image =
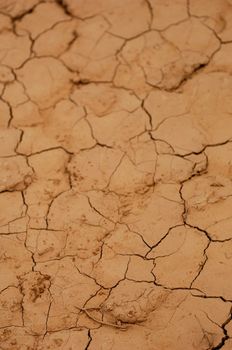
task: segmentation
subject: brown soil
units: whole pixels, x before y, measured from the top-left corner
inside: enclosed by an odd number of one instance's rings
[[[0,0],[0,276],[0,350],[201,350],[232,349],[232,90],[232,0]]]

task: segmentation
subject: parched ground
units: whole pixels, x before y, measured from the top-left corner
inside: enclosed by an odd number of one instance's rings
[[[232,0],[0,0],[0,327],[0,350],[232,350],[232,95]]]

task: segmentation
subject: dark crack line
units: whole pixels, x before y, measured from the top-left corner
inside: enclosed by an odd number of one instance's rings
[[[226,342],[229,338],[228,331],[227,333],[226,327],[230,322],[232,319],[232,308],[230,311],[230,314],[226,321],[222,324],[221,328],[222,328],[224,334],[220,342],[215,346],[210,349],[213,350],[218,350],[223,348],[223,347],[226,343]]]

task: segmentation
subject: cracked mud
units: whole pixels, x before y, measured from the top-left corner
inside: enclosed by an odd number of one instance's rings
[[[232,0],[0,0],[0,281],[0,350],[201,350],[232,349],[232,64]]]

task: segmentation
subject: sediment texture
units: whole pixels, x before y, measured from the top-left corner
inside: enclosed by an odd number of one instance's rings
[[[232,0],[223,0],[0,0],[0,293],[0,350],[7,350],[195,350],[232,349],[232,261],[232,64]]]

